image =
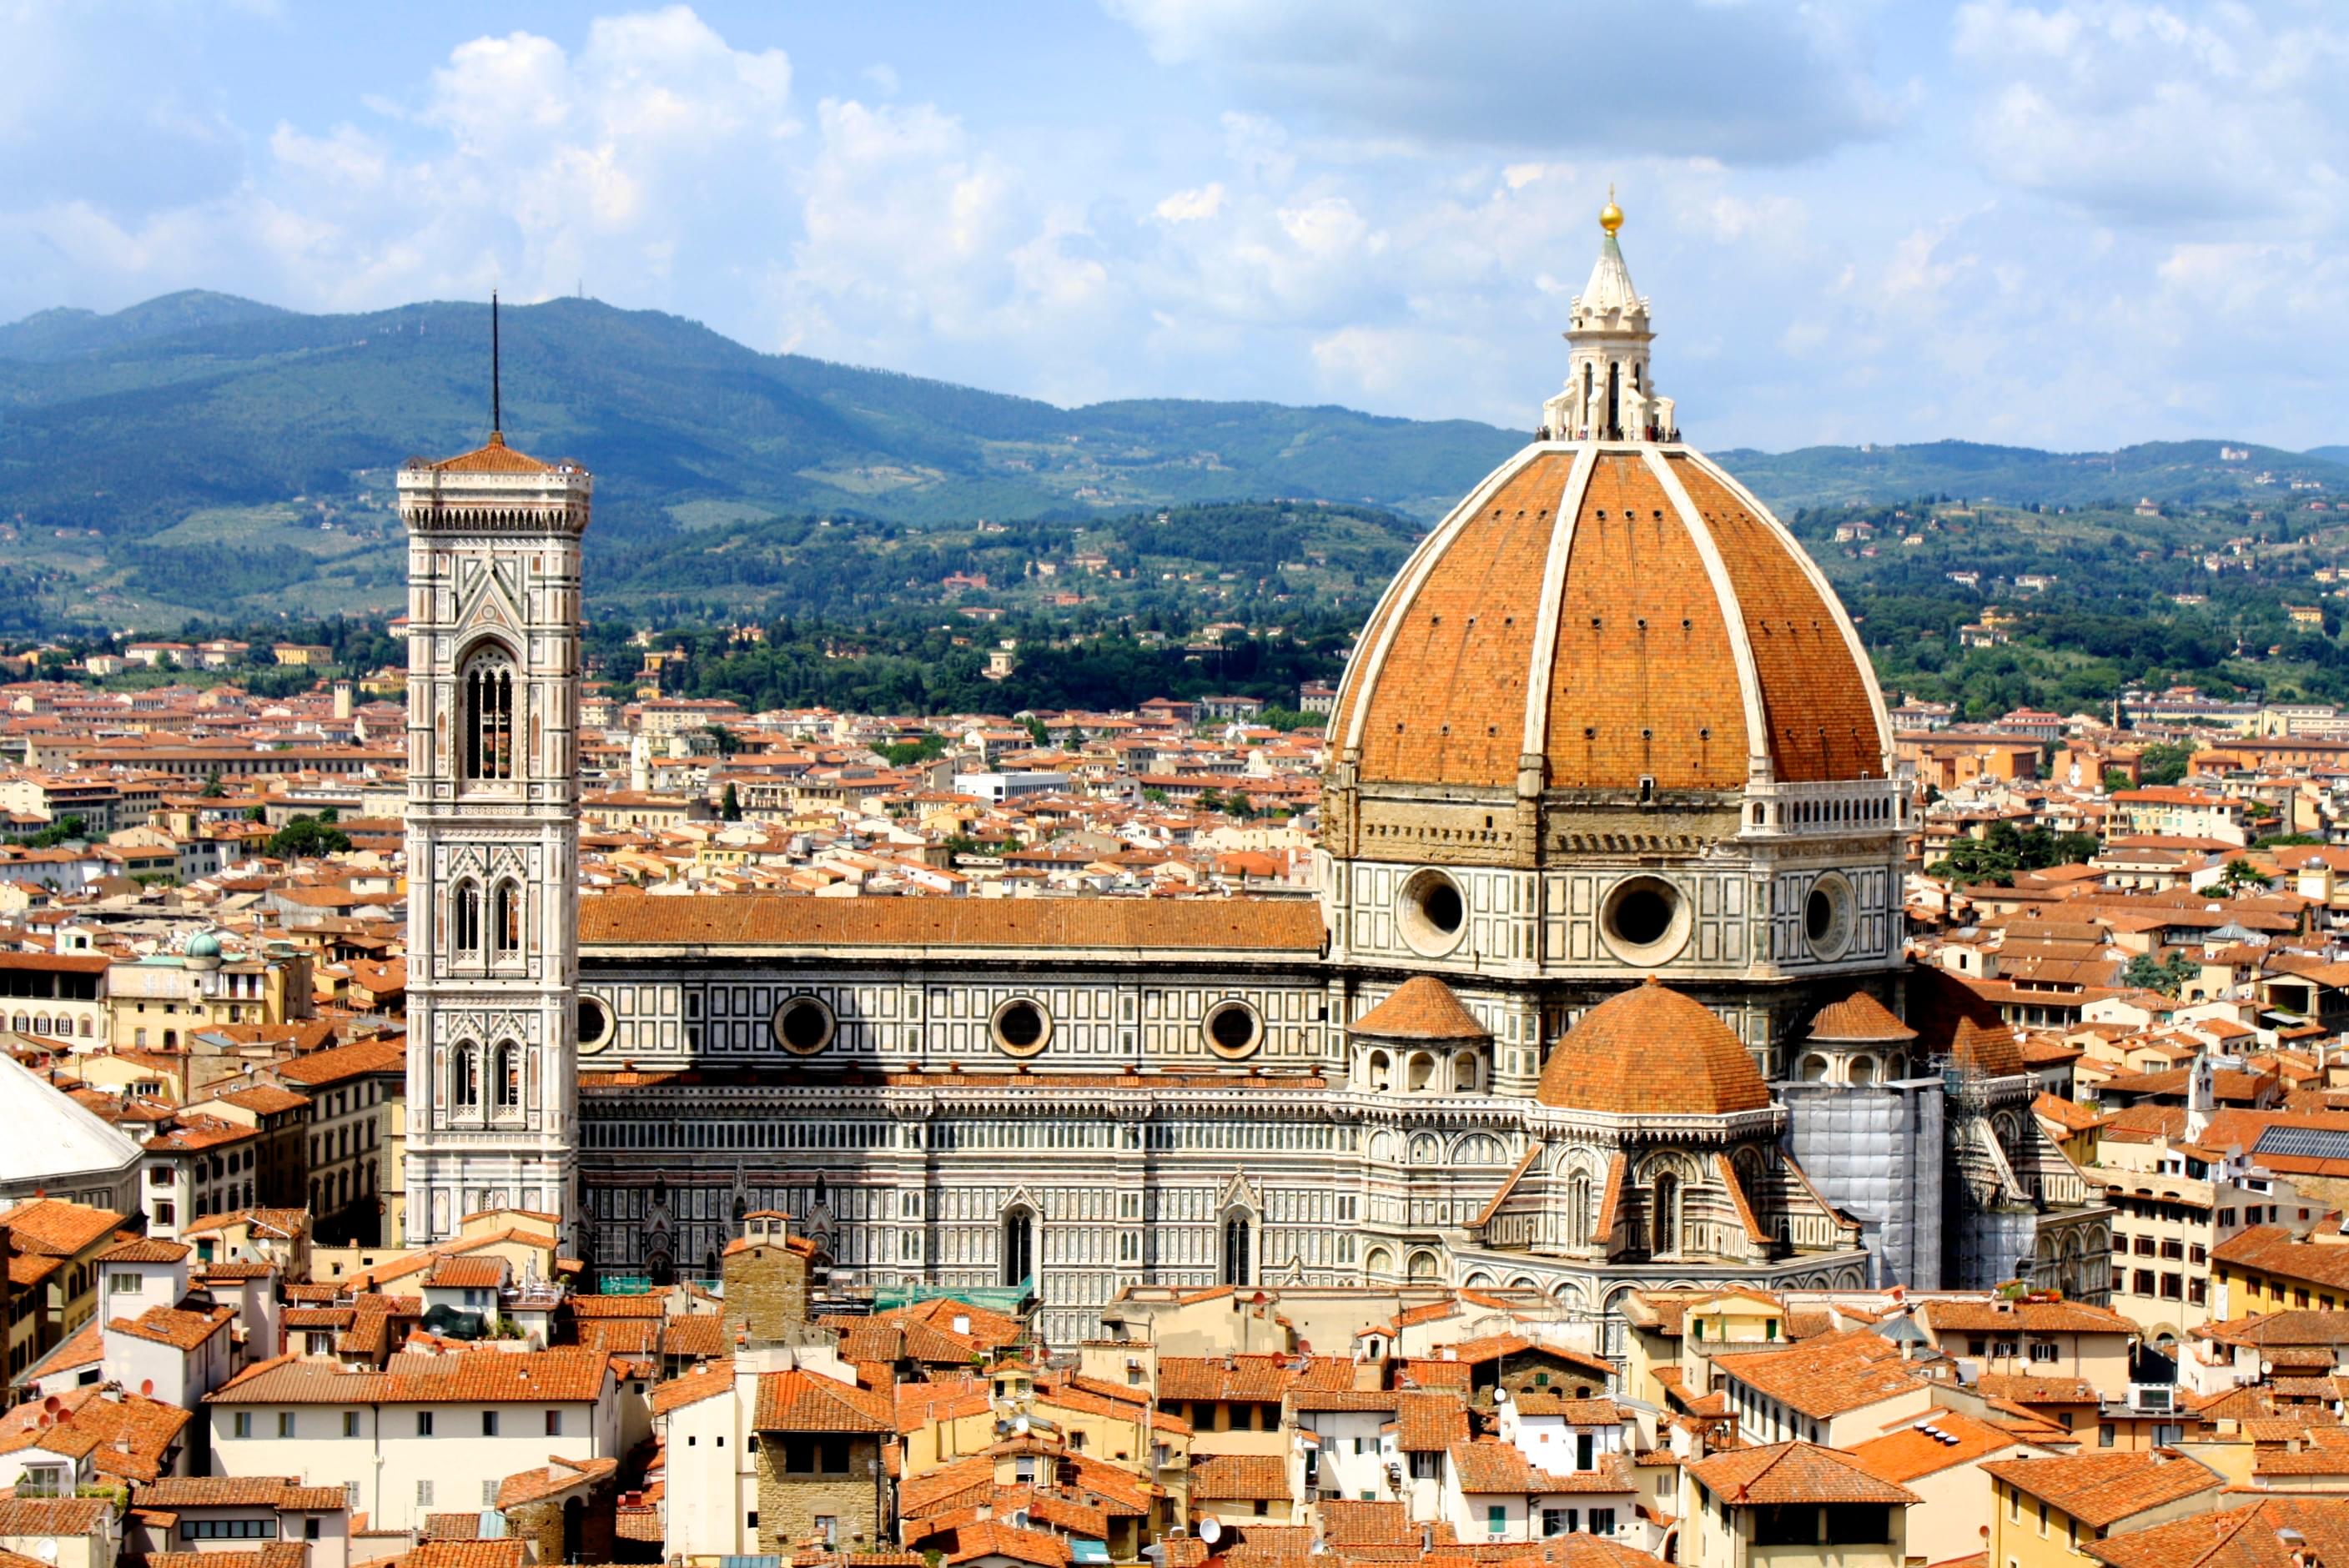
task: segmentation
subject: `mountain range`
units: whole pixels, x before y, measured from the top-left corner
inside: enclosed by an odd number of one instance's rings
[[[850,513],[923,528],[986,520],[1070,520],[1208,501],[1282,498],[1376,506],[1423,522],[1439,514],[1526,437],[1484,423],[1381,418],[1341,407],[1137,398],[1073,407],[745,346],[676,315],[566,297],[503,313],[503,410],[510,440],[538,456],[584,459],[599,475],[593,552],[638,550],[690,531],[752,527],[778,515]],[[271,563],[334,562],[337,588],[304,608],[358,608],[392,602],[399,557],[388,506],[391,468],[409,453],[448,454],[478,443],[488,419],[488,307],[437,301],[362,315],[309,315],[223,294],[191,291],[113,313],[48,310],[0,328],[0,558],[20,573],[10,585],[103,622],[157,624],[214,599],[171,592],[199,552],[239,552],[234,599],[266,595]],[[2301,454],[2206,440],[2080,455],[1960,443],[1713,454],[1772,503],[1785,509],[1944,493],[2050,506],[2243,500],[2293,479],[2349,489],[2349,447]]]

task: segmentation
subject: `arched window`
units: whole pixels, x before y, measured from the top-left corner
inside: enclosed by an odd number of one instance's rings
[[[1452,1059],[1452,1090],[1456,1093],[1475,1093],[1478,1088],[1479,1058],[1475,1051],[1464,1050],[1454,1054]]]
[[[452,1063],[452,1103],[459,1110],[469,1110],[478,1108],[480,1101],[480,1062],[478,1047],[464,1044],[455,1051]]]
[[[1382,1093],[1392,1087],[1392,1062],[1386,1051],[1373,1050],[1368,1055],[1367,1065],[1370,1089]]]
[[[481,941],[481,896],[480,885],[469,878],[457,884],[452,898],[451,925],[452,929],[452,953],[456,954],[478,954]]]
[[[1591,1182],[1587,1173],[1578,1171],[1569,1178],[1568,1185],[1567,1212],[1567,1241],[1568,1245],[1580,1246],[1590,1241],[1591,1213]]]
[[[1253,1224],[1251,1217],[1244,1212],[1235,1212],[1226,1216],[1223,1229],[1221,1284],[1233,1286],[1253,1284]]]
[[[522,1054],[517,1045],[511,1041],[501,1044],[497,1049],[494,1077],[495,1107],[502,1112],[518,1111],[522,1101]]]
[[[1651,1253],[1658,1257],[1681,1251],[1682,1206],[1682,1187],[1679,1176],[1668,1171],[1656,1174],[1651,1183],[1652,1221]]]
[[[463,675],[462,750],[464,778],[479,781],[507,781],[515,778],[516,714],[515,697],[516,679],[512,659],[501,648],[492,646],[477,653],[466,665]]]
[[[1007,1287],[1026,1284],[1034,1273],[1035,1240],[1035,1216],[1032,1211],[1023,1207],[1013,1209],[1006,1214],[1003,1224],[1000,1284]]]
[[[492,902],[492,929],[493,956],[502,960],[512,958],[520,953],[523,942],[522,894],[519,883],[512,879],[504,879],[495,886]]]
[[[1418,1052],[1408,1057],[1406,1088],[1410,1092],[1422,1093],[1428,1092],[1433,1086],[1436,1060],[1431,1053]]]
[[[78,1021],[78,1034],[82,1037],[91,1037],[94,1032],[93,1020],[88,1016],[82,1016]]]

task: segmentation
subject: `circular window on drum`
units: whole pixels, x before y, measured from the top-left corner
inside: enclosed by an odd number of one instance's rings
[[[1626,964],[1658,965],[1676,957],[1686,944],[1692,924],[1692,903],[1676,884],[1659,877],[1642,875],[1625,878],[1610,889],[1600,905],[1600,933],[1610,953]]]
[[[1805,939],[1816,959],[1829,961],[1841,957],[1849,947],[1853,934],[1855,900],[1850,884],[1840,873],[1829,872],[1817,877],[1806,896],[1803,917]]]
[[[829,1005],[815,995],[803,994],[787,997],[777,1006],[770,1024],[774,1041],[783,1049],[796,1056],[813,1056],[824,1050],[832,1042],[836,1029],[836,1017]]]
[[[1406,944],[1423,956],[1439,957],[1449,954],[1460,944],[1467,931],[1465,892],[1453,878],[1439,870],[1423,869],[1406,879],[1398,892],[1395,911],[1399,932]]]
[[[615,1016],[609,1005],[599,997],[583,995],[577,998],[574,1018],[577,1045],[581,1054],[590,1054],[607,1048],[616,1035]]]
[[[1255,1007],[1244,1001],[1232,998],[1211,1006],[1203,1023],[1203,1032],[1211,1052],[1229,1061],[1252,1056],[1261,1045],[1264,1032],[1262,1018]]]
[[[1050,1039],[1052,1026],[1050,1015],[1040,1002],[1025,996],[1005,1001],[995,1009],[990,1020],[990,1033],[997,1048],[1016,1058],[1033,1057],[1044,1049]]]

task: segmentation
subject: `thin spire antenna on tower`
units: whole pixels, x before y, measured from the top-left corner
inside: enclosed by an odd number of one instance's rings
[[[498,295],[493,288],[492,304],[492,436],[502,434],[501,357],[500,352]]]

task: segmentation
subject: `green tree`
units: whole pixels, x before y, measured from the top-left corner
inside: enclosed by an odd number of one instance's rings
[[[2135,954],[2124,970],[2121,982],[2128,986],[2157,991],[2165,996],[2177,997],[2185,984],[2199,975],[2199,967],[2191,957],[2181,950],[2162,960],[2147,954]]]
[[[741,749],[742,742],[727,726],[713,722],[704,727],[704,733],[709,738],[719,757],[732,757]]]
[[[332,822],[332,808],[316,817],[306,814],[297,814],[270,838],[267,851],[272,857],[281,859],[314,858],[349,851],[351,844],[349,837]]]
[[[265,823],[267,820],[267,811],[263,806],[255,805],[246,809],[243,819],[249,823]]]
[[[2239,896],[2248,892],[2270,890],[2273,885],[2273,879],[2263,873],[2247,861],[2238,858],[2229,861],[2217,880],[2217,885],[2223,893]]]
[[[2190,742],[2149,744],[2140,754],[2140,770],[2143,784],[2158,786],[2176,785],[2183,779],[2196,748]]]
[[[202,798],[219,799],[225,795],[225,789],[221,770],[216,767],[208,771],[200,793]]]
[[[720,819],[727,821],[738,821],[742,820],[742,811],[736,784],[730,780],[725,785],[720,804]]]
[[[69,814],[52,822],[31,835],[10,841],[25,847],[37,849],[54,848],[67,842],[87,838],[88,829],[86,818]]]

